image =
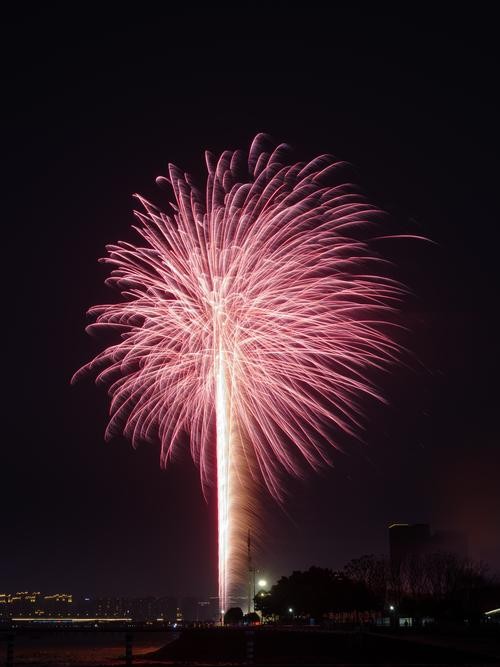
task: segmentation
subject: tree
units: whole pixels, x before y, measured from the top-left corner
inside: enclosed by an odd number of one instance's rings
[[[243,620],[244,615],[242,609],[239,607],[232,607],[225,613],[224,620],[224,625],[239,625]]]
[[[364,584],[373,596],[377,607],[382,608],[386,598],[389,569],[388,563],[385,558],[372,555],[364,555],[358,558],[352,559],[344,568],[344,573],[352,581]]]
[[[483,591],[491,584],[486,577],[486,568],[484,564],[461,558],[455,553],[441,552],[410,554],[390,570],[390,577],[387,588],[389,598],[397,605],[399,613],[417,618],[427,616],[440,620],[462,621],[465,617],[471,620],[480,618],[479,599]]]
[[[256,608],[260,610],[264,616],[276,616],[289,619],[291,615],[295,617],[312,617],[316,619],[320,619],[329,612],[340,611],[362,611],[373,609],[374,597],[368,590],[364,583],[353,581],[343,574],[324,568],[312,567],[305,572],[295,571],[288,577],[282,577],[266,596],[256,596],[255,600]]]

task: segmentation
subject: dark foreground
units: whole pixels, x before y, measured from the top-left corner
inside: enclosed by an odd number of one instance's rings
[[[313,629],[260,627],[252,630],[238,629],[190,629],[179,635],[172,633],[135,633],[134,638],[133,664],[142,666],[179,665],[238,665],[246,664],[267,665],[362,665],[366,666],[455,665],[500,665],[500,631],[493,627],[473,631],[465,629],[458,632],[417,634],[413,632],[392,633],[380,630],[372,631],[347,630],[327,631]],[[53,633],[31,633],[17,636],[14,665],[30,665],[34,667],[104,667],[125,665],[124,638],[120,633],[89,633],[67,632]],[[5,642],[0,642],[0,665],[5,661]]]
[[[154,653],[150,657],[179,663],[188,662],[203,664],[232,663],[251,663],[262,665],[486,665],[500,665],[500,644],[497,632],[486,637],[469,637],[469,647],[460,640],[464,637],[420,636],[413,634],[395,634],[354,630],[325,631],[309,629],[278,629],[262,627],[254,630],[192,630],[184,632],[176,641]]]

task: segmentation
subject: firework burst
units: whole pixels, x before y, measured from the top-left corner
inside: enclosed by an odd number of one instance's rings
[[[283,500],[283,473],[299,475],[302,461],[316,469],[325,465],[345,434],[360,434],[360,396],[366,395],[383,400],[371,379],[374,372],[397,360],[400,350],[392,334],[391,322],[406,288],[389,276],[386,262],[371,250],[371,242],[380,232],[380,211],[341,178],[343,164],[324,154],[307,163],[289,163],[289,148],[283,144],[268,150],[269,138],[258,134],[247,155],[239,151],[226,151],[217,159],[207,152],[208,181],[205,190],[197,189],[188,175],[171,165],[166,179],[174,194],[168,213],[137,195],[142,208],[136,214],[141,244],[122,242],[108,246],[104,262],[112,267],[107,283],[121,292],[122,301],[89,309],[95,321],[88,329],[114,329],[122,336],[75,375],[97,370],[97,381],[108,385],[111,403],[107,437],[122,433],[136,445],[141,441],[160,441],[163,466],[188,437],[193,458],[199,466],[204,492],[216,481],[218,506],[219,590],[221,608],[225,608],[241,575],[240,558],[245,546],[245,536],[255,510],[252,485],[262,483],[276,499]]]

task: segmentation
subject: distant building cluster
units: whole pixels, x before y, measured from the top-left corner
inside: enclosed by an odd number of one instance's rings
[[[466,592],[473,588],[475,597],[483,573],[467,561],[467,540],[463,533],[446,530],[432,532],[428,524],[395,523],[389,526],[389,562],[370,556],[351,561],[349,575],[354,582],[363,582],[378,600],[386,603],[375,614],[366,612],[364,621],[393,623],[397,615],[399,621],[411,626],[414,617],[402,615],[404,608],[417,605],[430,607],[430,600],[443,605],[450,595],[449,586],[461,586]],[[23,591],[14,593],[0,593],[0,621],[76,621],[80,622],[105,621],[144,623],[159,622],[177,626],[194,624],[216,623],[220,621],[219,600],[216,596],[201,600],[195,597],[108,597],[76,596],[69,592],[49,593]],[[352,605],[329,615],[329,620],[336,622],[351,622],[363,620],[359,608],[351,609]],[[245,608],[248,602],[246,597],[234,601],[234,606]],[[491,613],[496,612],[498,604],[492,599],[490,605]],[[339,575],[339,581],[344,581],[344,575]]]
[[[161,597],[128,598],[108,597],[77,597],[70,593],[58,593],[50,594],[24,591],[13,593],[0,593],[0,620],[20,618],[41,619],[47,618],[62,619],[66,618],[93,619],[130,619],[136,622],[163,621],[172,624],[212,622],[218,620],[218,597],[212,597],[206,600],[199,600],[193,597],[178,598],[169,596]]]
[[[74,599],[72,594],[68,593],[62,593],[46,594],[39,591],[33,592],[23,591],[14,593],[0,593],[0,619],[12,618],[16,616],[21,616],[30,615],[34,617],[53,616],[61,616],[70,615],[74,605]]]

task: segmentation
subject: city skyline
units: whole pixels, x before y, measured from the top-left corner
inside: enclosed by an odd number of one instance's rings
[[[82,335],[87,305],[111,298],[102,283],[106,272],[95,263],[107,243],[126,236],[131,223],[132,191],[155,198],[152,182],[171,160],[202,180],[198,150],[205,145],[215,152],[246,145],[261,130],[294,146],[297,160],[326,151],[352,164],[354,179],[394,221],[435,241],[417,257],[411,248],[393,250],[403,282],[410,284],[414,295],[404,314],[409,346],[415,352],[416,368],[402,367],[384,383],[388,407],[362,405],[368,416],[364,438],[339,457],[334,468],[289,484],[286,513],[266,503],[259,518],[265,535],[255,559],[269,579],[314,565],[339,569],[354,556],[386,551],[386,525],[397,522],[422,523],[468,533],[471,557],[488,561],[493,571],[500,571],[498,470],[500,466],[494,385],[497,223],[495,134],[498,125],[492,98],[493,64],[488,28],[462,11],[423,13],[342,10],[332,18],[325,9],[312,12],[269,10],[264,30],[257,11],[235,28],[224,11],[215,21],[203,10],[186,43],[172,26],[190,22],[186,10],[176,7],[157,19],[147,14],[93,17],[83,12],[77,22],[51,8],[7,19],[8,99],[7,176],[5,273],[9,280],[5,318],[10,342],[4,362],[9,399],[2,456],[1,508],[6,508],[0,557],[0,590],[74,590],[136,595],[155,590],[177,592],[215,591],[217,574],[216,507],[203,499],[195,466],[181,453],[168,471],[158,470],[158,445],[143,445],[134,451],[124,439],[103,443],[107,412],[105,395],[88,382],[69,387],[70,376],[100,349],[97,342]],[[235,57],[226,56],[230,44],[238,46]]]
[[[433,526],[423,523],[407,523],[398,522],[388,524],[385,528],[385,547],[382,551],[375,553],[369,551],[355,554],[340,566],[333,567],[332,563],[324,562],[320,565],[341,572],[354,560],[368,556],[384,560],[389,564],[400,563],[407,555],[420,556],[441,554],[452,555],[460,560],[483,567],[494,577],[500,574],[490,567],[490,563],[475,560],[470,554],[471,548],[467,533],[440,526]],[[65,591],[57,593],[30,589],[32,591],[0,591],[0,606],[7,601],[16,600],[18,596],[31,602],[40,599],[73,601],[69,599],[91,601],[110,599],[123,600],[138,599],[163,599],[168,598],[174,600],[212,600],[217,598],[216,586],[211,590],[200,591],[191,590],[177,591],[157,589],[144,590],[132,595],[125,590],[119,594],[105,589],[81,589],[78,585],[70,587],[72,592]],[[252,577],[254,582],[251,588],[257,591],[262,581],[267,591],[286,573],[273,571],[273,567],[255,563],[252,558],[248,565],[249,570],[242,573],[242,577]],[[248,604],[248,593],[237,598],[245,608]],[[298,570],[318,566],[311,562],[291,569]]]

